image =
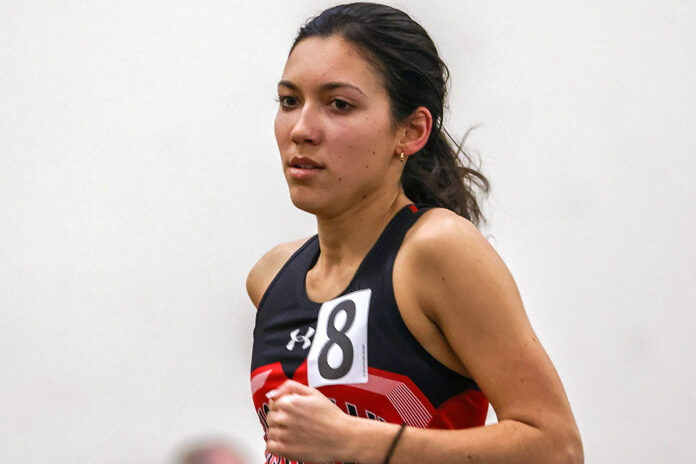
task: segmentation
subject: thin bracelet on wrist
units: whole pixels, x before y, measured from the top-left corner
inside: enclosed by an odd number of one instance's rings
[[[389,462],[393,454],[397,444],[406,427],[406,423],[402,423],[392,442],[384,460],[383,464],[389,464]]]

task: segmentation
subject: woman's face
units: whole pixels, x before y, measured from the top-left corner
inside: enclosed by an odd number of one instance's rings
[[[337,36],[327,38],[311,37],[300,42],[291,53],[278,86],[279,107],[275,122],[275,133],[292,201],[299,208],[311,213],[332,216],[359,202],[398,192],[400,188],[401,164],[398,159],[398,132],[393,127],[388,95],[379,76],[354,45]]]

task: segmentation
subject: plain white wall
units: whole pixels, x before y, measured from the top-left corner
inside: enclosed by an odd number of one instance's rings
[[[163,463],[184,440],[211,435],[235,438],[255,463],[261,461],[262,433],[253,411],[248,384],[253,309],[246,297],[243,281],[250,266],[274,243],[314,233],[314,218],[292,208],[281,173],[272,129],[275,87],[297,27],[333,1],[215,1],[25,2],[4,0],[0,10],[0,462],[103,463]],[[534,326],[561,375],[582,432],[588,463],[688,462],[696,458],[693,442],[696,334],[695,300],[696,140],[696,6],[694,1],[408,1],[389,3],[404,8],[429,30],[453,73],[449,125],[458,135],[479,122],[467,145],[480,154],[494,190],[485,208],[491,224],[484,228],[515,277]]]

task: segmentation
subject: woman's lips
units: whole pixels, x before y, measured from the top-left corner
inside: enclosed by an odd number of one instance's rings
[[[310,167],[302,165],[297,166],[290,166],[287,171],[289,175],[293,178],[300,180],[310,179],[317,176],[324,169],[319,167]]]
[[[318,175],[323,169],[320,163],[309,157],[300,155],[299,156],[295,156],[288,162],[288,172],[291,177],[300,180],[309,179]]]

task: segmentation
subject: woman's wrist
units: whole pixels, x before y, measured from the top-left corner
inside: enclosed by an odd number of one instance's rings
[[[400,439],[406,427],[404,422],[400,427],[392,441],[390,445],[385,458],[382,464],[389,464],[392,457]]]
[[[340,457],[342,462],[358,462],[361,464],[383,464],[393,440],[401,427],[397,424],[385,423],[380,421],[349,416],[346,426],[345,448],[341,450]],[[404,440],[402,436],[399,441]]]

